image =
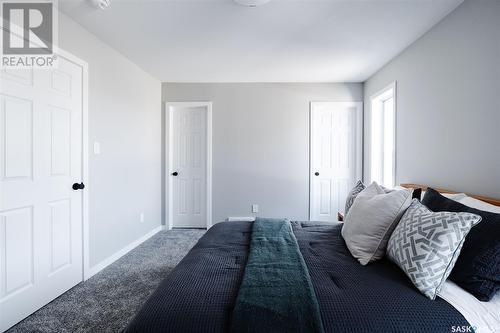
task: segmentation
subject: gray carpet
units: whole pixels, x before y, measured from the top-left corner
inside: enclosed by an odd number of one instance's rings
[[[186,254],[206,230],[193,230],[181,229],[160,232],[105,269],[88,280],[76,286],[69,291],[36,312],[9,330],[8,333],[21,332],[119,332],[124,328],[159,284]]]

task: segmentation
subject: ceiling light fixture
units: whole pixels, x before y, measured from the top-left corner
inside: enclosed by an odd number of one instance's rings
[[[92,4],[97,7],[104,10],[109,8],[111,4],[111,0],[91,0]]]
[[[272,0],[233,0],[237,3],[244,6],[249,7],[255,7],[263,5],[271,1]]]

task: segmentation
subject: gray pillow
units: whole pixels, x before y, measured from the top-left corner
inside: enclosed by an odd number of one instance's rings
[[[342,231],[342,235],[351,254],[363,265],[380,259],[384,257],[388,241],[394,229],[405,211],[410,204],[412,199],[412,190],[395,190],[388,193],[383,188],[374,182],[357,195],[345,219]]]
[[[356,184],[347,196],[346,201],[345,207],[344,216],[347,215],[348,212],[358,194],[366,188],[365,184],[360,180],[358,180]],[[385,193],[388,193],[393,191],[397,189],[389,189],[381,185],[379,186],[383,189],[384,189]]]
[[[469,213],[433,212],[416,199],[414,199],[391,236],[388,244],[387,253],[388,257],[402,269],[420,291],[430,299],[434,299],[452,270],[458,258],[466,236],[472,227],[481,221],[481,216]]]
[[[366,188],[364,184],[361,180],[358,180],[356,184],[352,190],[351,190],[347,196],[346,201],[344,215],[344,218],[347,214],[355,199],[358,194]]]

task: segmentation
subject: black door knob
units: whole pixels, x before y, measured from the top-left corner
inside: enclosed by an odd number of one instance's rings
[[[80,183],[74,183],[72,186],[73,190],[78,190],[86,188],[84,187],[86,186],[82,183],[78,184]]]
[[[315,176],[319,176],[319,172],[315,172]]]
[[[173,171],[172,176],[178,176],[178,172],[176,172],[178,171],[174,172]]]

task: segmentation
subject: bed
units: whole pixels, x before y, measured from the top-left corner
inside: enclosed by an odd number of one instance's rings
[[[349,253],[340,234],[341,224],[305,222],[292,222],[292,226],[315,288],[325,332],[450,332],[453,327],[466,327],[471,324],[452,306],[442,299],[431,301],[417,291],[401,270],[386,259],[368,266],[361,266]],[[230,328],[232,311],[245,268],[251,231],[252,222],[223,222],[212,227],[162,283],[129,325],[125,332],[226,332]]]

